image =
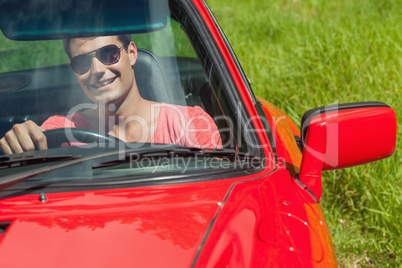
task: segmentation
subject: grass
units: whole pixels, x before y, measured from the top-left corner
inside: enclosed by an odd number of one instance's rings
[[[296,123],[300,122],[303,113],[311,108],[331,104],[364,101],[383,101],[395,109],[399,123],[397,145],[394,155],[390,158],[362,166],[324,173],[322,205],[334,244],[340,267],[397,267],[402,265],[402,199],[401,180],[402,176],[401,153],[401,133],[400,120],[402,116],[400,107],[402,93],[402,1],[396,0],[339,0],[335,1],[315,0],[254,0],[249,1],[233,0],[207,0],[233,47],[247,76],[251,79],[254,92],[287,112]]]

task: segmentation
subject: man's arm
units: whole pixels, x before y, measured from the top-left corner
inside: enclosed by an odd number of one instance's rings
[[[23,153],[21,152],[32,151],[36,149],[43,150],[47,149],[47,141],[45,136],[43,132],[44,130],[34,122],[30,120],[20,124],[15,124],[12,129],[7,132],[4,137],[0,139],[0,147],[2,151],[6,154]]]

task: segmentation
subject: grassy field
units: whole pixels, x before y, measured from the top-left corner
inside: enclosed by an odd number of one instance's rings
[[[402,1],[398,0],[339,0],[335,1],[313,0],[256,0],[252,1],[230,0],[207,0],[233,47],[247,75],[251,79],[254,92],[284,110],[298,123],[306,110],[316,107],[331,104],[362,101],[382,101],[394,108],[399,122],[397,146],[396,151],[392,157],[381,161],[362,166],[324,174],[324,191],[321,203],[323,207],[333,240],[340,267],[402,267],[402,199],[401,180],[402,176],[401,159],[401,129],[400,125],[402,93]]]

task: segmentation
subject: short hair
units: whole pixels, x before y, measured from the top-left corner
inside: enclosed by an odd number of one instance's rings
[[[130,34],[126,34],[124,35],[119,35],[117,36],[119,41],[122,42],[124,49],[127,51],[129,45],[131,41],[131,36]],[[66,53],[71,60],[71,56],[70,45],[72,39],[77,39],[75,38],[65,38],[67,39],[63,39],[63,46]],[[87,37],[82,39],[93,39],[99,36],[95,36],[93,37]]]

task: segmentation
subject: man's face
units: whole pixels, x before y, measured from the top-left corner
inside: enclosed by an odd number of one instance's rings
[[[88,71],[82,74],[75,74],[84,92],[93,102],[97,104],[101,102],[108,103],[113,103],[119,106],[124,100],[132,88],[134,83],[134,75],[132,67],[135,63],[137,55],[137,51],[133,42],[131,42],[127,51],[124,48],[120,50],[120,59],[116,64],[106,65],[93,56],[91,60],[91,65]],[[72,58],[79,55],[89,53],[92,55],[100,48],[110,45],[115,45],[119,48],[123,46],[116,36],[105,36],[107,37],[85,38],[72,39],[70,43],[70,50]]]

